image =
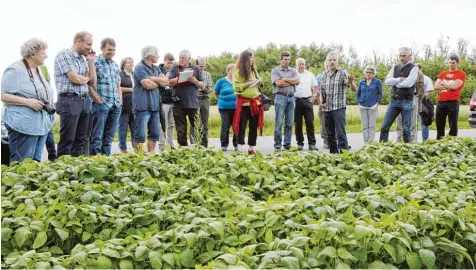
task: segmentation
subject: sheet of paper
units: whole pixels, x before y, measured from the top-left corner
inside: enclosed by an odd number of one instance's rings
[[[189,70],[191,71],[184,71],[179,73],[178,83],[181,83],[187,81],[188,78],[192,77],[194,72],[192,71],[194,70]]]

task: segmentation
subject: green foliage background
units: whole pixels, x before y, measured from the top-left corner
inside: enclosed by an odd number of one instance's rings
[[[303,46],[299,47],[293,44],[279,46],[273,43],[269,43],[264,47],[260,47],[256,49],[250,48],[254,53],[258,71],[264,81],[265,85],[263,92],[267,95],[272,95],[272,88],[270,76],[270,72],[275,66],[279,65],[279,53],[284,50],[291,52],[292,56],[291,63],[293,67],[295,59],[302,57],[306,60],[306,68],[315,75],[324,70],[323,63],[329,51],[336,51],[340,53],[339,66],[347,70],[359,80],[364,78],[363,69],[366,65],[371,64],[376,65],[378,72],[376,77],[383,81],[386,75],[393,64],[397,62],[397,55],[385,56],[374,53],[372,56],[360,57],[352,46],[345,53],[343,45],[332,44],[328,45],[323,44],[319,45],[313,43],[307,46]],[[439,74],[443,71],[447,69],[446,61],[449,54],[456,53],[461,57],[459,68],[465,71],[467,75],[467,79],[461,95],[461,100],[462,104],[468,104],[473,92],[476,87],[476,47],[469,53],[469,42],[463,39],[459,39],[455,48],[451,48],[449,44],[449,38],[440,37],[437,41],[435,46],[426,45],[421,48],[416,47],[412,48],[414,55],[414,61],[422,64],[424,73],[428,76],[435,82]],[[236,62],[239,55],[224,51],[221,55],[208,57],[207,62],[207,69],[210,73],[214,82],[226,75],[225,69],[228,64]],[[350,105],[356,105],[355,95],[349,89],[347,95],[347,103]],[[384,95],[383,104],[388,104],[390,97],[390,86],[384,86]],[[212,105],[216,105],[216,99],[213,95],[210,100]],[[433,95],[434,102],[437,100],[437,95]]]

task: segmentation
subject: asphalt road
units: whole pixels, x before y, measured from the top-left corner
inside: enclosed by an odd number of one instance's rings
[[[266,154],[274,152],[274,141],[273,136],[264,136],[262,137],[258,136],[256,150],[262,152],[260,153]],[[356,151],[364,146],[362,134],[360,133],[348,133],[347,136],[349,144],[352,148],[351,148],[350,152]],[[459,130],[458,137],[468,137],[476,139],[476,129],[467,129],[465,130]],[[220,142],[219,138],[209,138],[209,147],[214,147],[214,149],[219,150],[220,148]],[[320,134],[316,134],[317,144],[318,151],[325,152],[329,153],[329,150],[324,149],[323,146],[322,139],[320,138]],[[112,149],[112,153],[114,154],[121,153],[118,147],[118,143],[113,143]],[[396,141],[397,136],[396,132],[390,132],[389,136],[389,140]],[[430,130],[430,139],[436,138],[436,130]],[[47,153],[45,148],[42,156],[42,160],[47,160]],[[295,135],[292,138],[292,146],[297,146],[296,144]],[[305,141],[304,151],[308,151],[307,148],[308,148],[307,141]],[[231,137],[230,140],[230,145],[228,151],[233,151],[233,147],[231,144]],[[128,146],[129,151],[132,152],[132,147],[129,141]],[[375,137],[377,141],[381,133],[377,132]],[[421,142],[422,140],[420,131],[419,133],[418,141]],[[242,151],[247,152],[247,146],[246,145]],[[158,152],[158,146],[156,150]]]

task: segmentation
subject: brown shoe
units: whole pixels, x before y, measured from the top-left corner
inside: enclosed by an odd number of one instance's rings
[[[256,153],[254,149],[250,149],[249,151],[248,149],[248,154],[251,155],[255,155]]]

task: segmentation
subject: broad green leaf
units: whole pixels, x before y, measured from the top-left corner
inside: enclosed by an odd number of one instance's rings
[[[384,248],[394,261],[395,262],[397,262],[397,255],[395,247],[389,244],[383,244]]]
[[[53,246],[49,248],[49,252],[55,255],[62,255],[64,254],[62,249],[60,247],[56,246]]]
[[[285,268],[292,269],[300,269],[300,266],[298,258],[292,257],[282,257],[281,259],[281,263]]]
[[[80,251],[73,255],[72,256],[73,260],[77,263],[81,265],[84,265],[86,263],[87,259],[88,256],[86,252],[82,251]]]
[[[4,227],[2,225],[1,232],[1,240],[6,242],[7,241],[9,240],[13,232],[14,231],[10,228]]]
[[[278,221],[279,217],[278,215],[272,215],[266,219],[265,222],[265,223],[268,228],[271,227]]]
[[[147,251],[147,247],[145,246],[137,246],[136,250],[135,251],[135,258],[138,259],[142,257],[145,253]]]
[[[366,267],[369,269],[386,269],[386,264],[381,261],[378,260],[373,262]]]
[[[133,263],[129,260],[121,260],[119,264],[120,269],[134,269],[134,267]]]
[[[305,245],[310,239],[309,237],[295,237],[291,242],[292,245],[295,246],[300,247]]]
[[[220,251],[209,251],[211,252],[207,252],[200,254],[200,255],[197,259],[199,262],[203,264],[209,261],[222,254],[224,253]]]
[[[335,248],[331,246],[328,246],[322,250],[318,255],[318,258],[322,256],[326,256],[332,258],[337,258],[337,252]]]
[[[341,262],[339,262],[338,264],[337,262],[336,269],[351,269],[350,266],[345,263]]]
[[[197,240],[197,235],[194,233],[188,233],[184,235],[185,240],[186,238],[187,244],[187,245],[189,248],[194,247]]]
[[[273,234],[271,229],[267,229],[266,232],[265,237],[264,239],[266,243],[271,243],[273,240]]]
[[[36,237],[32,246],[32,248],[36,249],[41,247],[46,243],[47,239],[47,233],[45,232],[39,232]]]
[[[435,264],[435,260],[436,260],[434,252],[430,250],[424,249],[420,249],[419,251],[419,255],[422,263],[428,268],[430,269],[434,268]]]
[[[51,264],[48,262],[40,261],[35,263],[35,268],[38,269],[51,269]]]
[[[193,268],[195,267],[196,262],[193,255],[193,251],[189,249],[185,249],[187,250],[182,251],[179,256],[179,260],[182,267]]]
[[[411,252],[413,253],[408,253],[406,257],[406,261],[410,269],[420,269],[422,268],[421,259],[420,261],[420,257],[417,253]]]
[[[108,257],[100,255],[96,260],[96,264],[97,268],[102,269],[111,269],[112,267],[112,263],[110,259]]]
[[[239,240],[241,244],[244,244],[251,240],[255,238],[253,235],[247,234],[243,234],[239,236]]]
[[[120,259],[121,257],[119,253],[119,252],[116,251],[108,248],[106,248],[102,250],[102,254],[103,254],[107,256],[112,258],[116,258]]]
[[[69,236],[69,232],[67,230],[60,228],[55,228],[55,230],[61,239],[63,241],[67,240]]]
[[[154,256],[156,257],[149,258],[150,263],[153,268],[156,269],[161,269],[162,267],[162,261],[160,257],[158,256]]]
[[[175,266],[175,262],[174,255],[171,253],[167,253],[163,255],[162,258],[166,263],[173,267]]]
[[[338,247],[337,253],[338,257],[339,257],[345,260],[350,260],[355,261],[357,260],[352,254],[348,252],[346,248],[342,247],[340,247],[339,249]]]
[[[224,254],[218,257],[217,259],[220,259],[224,261],[229,265],[233,265],[236,264],[238,259],[236,255],[227,253],[229,254]]]
[[[90,232],[84,231],[82,234],[82,242],[85,242],[89,240],[92,236],[92,234],[88,233]]]
[[[26,227],[19,227],[15,232],[15,240],[18,247],[22,247],[26,240],[30,237],[31,233],[31,231]]]
[[[220,235],[223,240],[224,236],[224,226],[222,222],[218,221],[213,221],[215,222],[212,222],[208,225],[211,227]]]

